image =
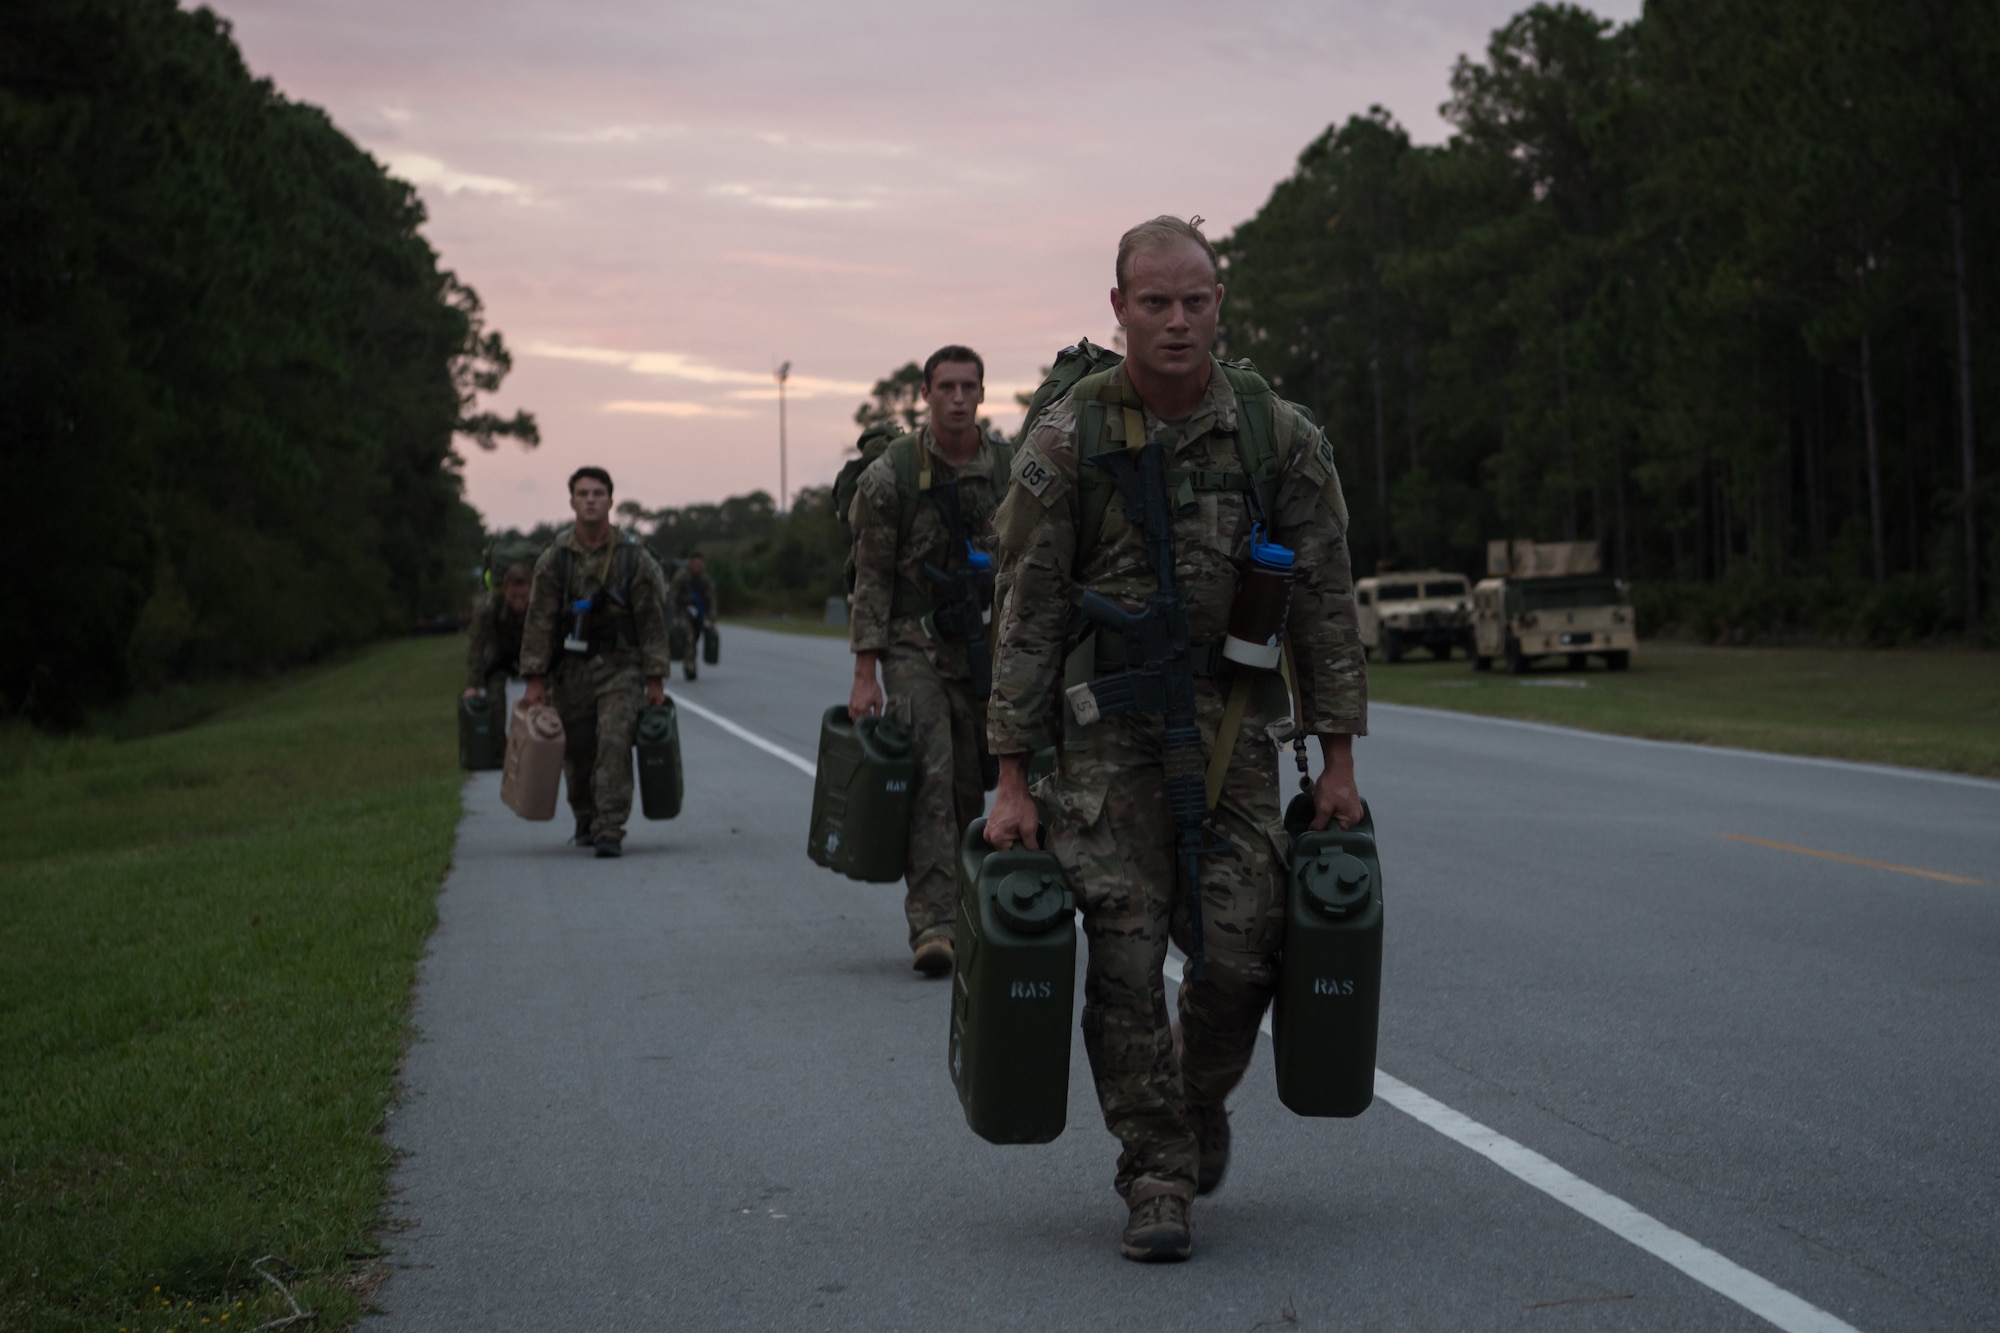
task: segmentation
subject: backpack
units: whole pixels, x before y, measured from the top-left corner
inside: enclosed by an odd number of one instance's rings
[[[499,587],[506,570],[514,564],[521,564],[531,572],[545,547],[543,543],[522,537],[507,535],[497,535],[490,538],[482,551],[480,573],[482,586],[489,590]]]
[[[832,501],[842,532],[846,554],[843,570],[844,591],[851,597],[855,583],[852,528],[848,517],[861,473],[886,451],[892,454],[899,503],[898,540],[907,539],[924,494],[930,487],[930,454],[920,449],[920,433],[900,431],[894,423],[879,423],[866,429],[856,443],[861,455],[844,464],[834,483]],[[1013,446],[997,435],[986,437],[993,452],[992,480],[998,496],[1010,483]]]
[[[1059,352],[1048,374],[1032,396],[1024,414],[1023,421],[1013,443],[1017,449],[1024,445],[1030,431],[1049,406],[1071,392],[1077,382],[1087,375],[1110,369],[1122,363],[1122,354],[1092,344],[1087,338],[1080,338],[1077,343]]]
[[[1115,489],[1107,470],[1084,463],[1106,447],[1104,423],[1109,404],[1101,395],[1111,385],[1111,371],[1124,361],[1122,355],[1084,340],[1063,350],[1029,402],[1015,447],[1020,448],[1044,411],[1067,395],[1077,395],[1080,520],[1075,559],[1078,570],[1096,545]],[[1220,362],[1236,397],[1239,417],[1237,448],[1244,472],[1169,472],[1169,481],[1180,480],[1191,492],[1224,491],[1252,492],[1265,515],[1272,513],[1280,465],[1274,444],[1275,393],[1248,359]],[[1311,413],[1296,404],[1290,404],[1311,422]]]

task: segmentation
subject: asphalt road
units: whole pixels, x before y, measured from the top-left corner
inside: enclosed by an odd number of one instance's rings
[[[601,863],[562,844],[568,823],[526,824],[499,805],[495,775],[476,776],[417,1000],[418,1031],[388,1134],[400,1152],[382,1330],[695,1329],[1764,1329],[1772,1324],[1689,1273],[1723,1269],[1777,1291],[1780,1327],[1879,1330],[1995,1328],[2000,1309],[2000,784],[1631,741],[1382,706],[1357,761],[1381,840],[1389,915],[1380,1065],[1487,1156],[1382,1100],[1356,1121],[1304,1121],[1277,1104],[1266,1045],[1234,1101],[1236,1154],[1226,1186],[1196,1207],[1196,1258],[1185,1266],[1135,1267],[1115,1252],[1124,1209],[1109,1187],[1114,1156],[1076,1044],[1068,1132],[1047,1147],[991,1147],[966,1129],[945,1068],[947,986],[910,973],[897,887],[855,884],[816,868],[802,854],[811,783],[796,767],[690,712],[682,721],[690,797],[679,821],[635,825],[623,860]],[[844,699],[850,666],[842,642],[731,628],[722,664],[672,692],[810,761],[821,710]],[[1512,1153],[1601,1190],[1593,1217],[1494,1163]],[[1649,1251],[1630,1235],[1679,1236]]]

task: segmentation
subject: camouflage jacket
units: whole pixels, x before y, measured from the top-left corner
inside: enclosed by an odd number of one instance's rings
[[[469,688],[484,688],[490,675],[497,671],[517,672],[525,625],[524,617],[515,615],[508,606],[503,590],[496,588],[484,594],[475,602],[470,626],[467,659],[467,684]]]
[[[1012,487],[995,523],[1013,587],[1000,616],[989,716],[989,745],[994,754],[1024,753],[1054,743],[1066,651],[1084,628],[1075,604],[1084,587],[1130,610],[1138,612],[1155,589],[1141,526],[1129,523],[1115,498],[1107,507],[1098,542],[1077,567],[1079,511],[1076,402],[1066,397],[1046,411],[1015,458]],[[1358,633],[1340,484],[1324,434],[1281,399],[1274,404],[1273,443],[1279,467],[1271,537],[1297,553],[1297,573],[1291,594],[1287,631],[1303,700],[1303,727],[1314,734],[1366,733],[1366,668]],[[1252,521],[1241,491],[1202,491],[1172,525],[1177,589],[1187,608],[1192,644],[1214,643],[1223,639],[1239,573],[1248,565]],[[1168,466],[1177,471],[1239,472],[1235,392],[1217,365],[1202,402],[1177,432],[1148,410],[1146,430],[1170,443]],[[1109,411],[1105,420],[1106,446],[1124,444],[1123,414]]]
[[[625,645],[603,649],[617,655],[638,654],[644,678],[666,676],[671,663],[667,630],[665,584],[656,560],[639,544],[614,529],[607,544],[593,549],[581,545],[571,528],[565,528],[536,562],[519,664],[523,676],[544,676],[556,660],[570,655],[562,647],[573,626],[572,603],[592,598],[618,570],[620,549],[629,550],[628,612],[600,611],[592,626],[603,639],[613,638],[622,620]],[[568,588],[557,587],[559,566],[564,551],[568,551]]]
[[[932,603],[933,585],[923,572],[926,561],[949,572],[962,568],[962,553],[948,552],[947,526],[935,503],[917,502],[906,539],[902,531],[902,506],[892,445],[860,474],[848,518],[853,534],[854,585],[850,613],[850,648],[854,653],[903,649],[925,652],[939,673],[954,679],[969,675],[962,644],[935,639],[925,628],[924,615]],[[992,519],[1006,480],[994,478],[994,445],[983,438],[977,456],[957,469],[940,456],[929,426],[917,433],[918,446],[929,454],[933,487],[956,479],[970,539],[975,549],[993,555]]]
[[[668,587],[668,604],[672,614],[677,617],[694,618],[697,593],[704,608],[703,615],[704,623],[712,623],[717,619],[718,611],[713,582],[705,572],[698,575],[684,567],[672,577]]]

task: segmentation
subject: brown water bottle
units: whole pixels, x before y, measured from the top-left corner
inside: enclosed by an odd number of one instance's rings
[[[1238,582],[1222,653],[1227,660],[1252,669],[1273,670],[1279,668],[1295,562],[1294,553],[1288,548],[1266,540],[1261,524],[1252,529],[1250,566]]]

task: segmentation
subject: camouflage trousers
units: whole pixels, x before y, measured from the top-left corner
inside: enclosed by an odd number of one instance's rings
[[[1252,708],[1234,747],[1213,825],[1232,850],[1200,859],[1206,978],[1184,980],[1177,996],[1184,1050],[1176,1056],[1162,973],[1170,937],[1185,952],[1189,941],[1186,896],[1178,875],[1175,830],[1167,809],[1159,714],[1137,713],[1106,719],[1089,728],[1089,749],[1065,749],[1059,772],[1037,786],[1052,819],[1050,843],[1077,893],[1088,948],[1081,1032],[1107,1127],[1122,1142],[1115,1187],[1130,1204],[1163,1194],[1192,1200],[1199,1163],[1186,1105],[1220,1106],[1239,1081],[1255,1050],[1261,1019],[1274,993],[1284,929],[1285,866],[1276,777],[1277,749]],[[1211,753],[1224,697],[1210,681],[1198,681],[1198,715],[1205,753]]]
[[[691,615],[683,611],[675,614],[672,624],[673,637],[684,646],[681,655],[684,678],[693,679],[697,675],[701,644],[701,636]]]
[[[912,752],[916,762],[907,842],[905,911],[912,950],[933,938],[951,938],[956,907],[956,870],[959,845],[967,826],[985,810],[979,741],[985,725],[984,706],[973,696],[969,680],[943,677],[922,650],[892,647],[882,655],[882,668],[886,707],[907,718],[913,731]]]
[[[551,693],[566,732],[565,773],[569,803],[580,827],[586,827],[592,838],[608,836],[622,840],[633,802],[634,774],[632,751],[638,715],[645,702],[639,655],[629,650],[588,656],[564,655],[555,671]]]

